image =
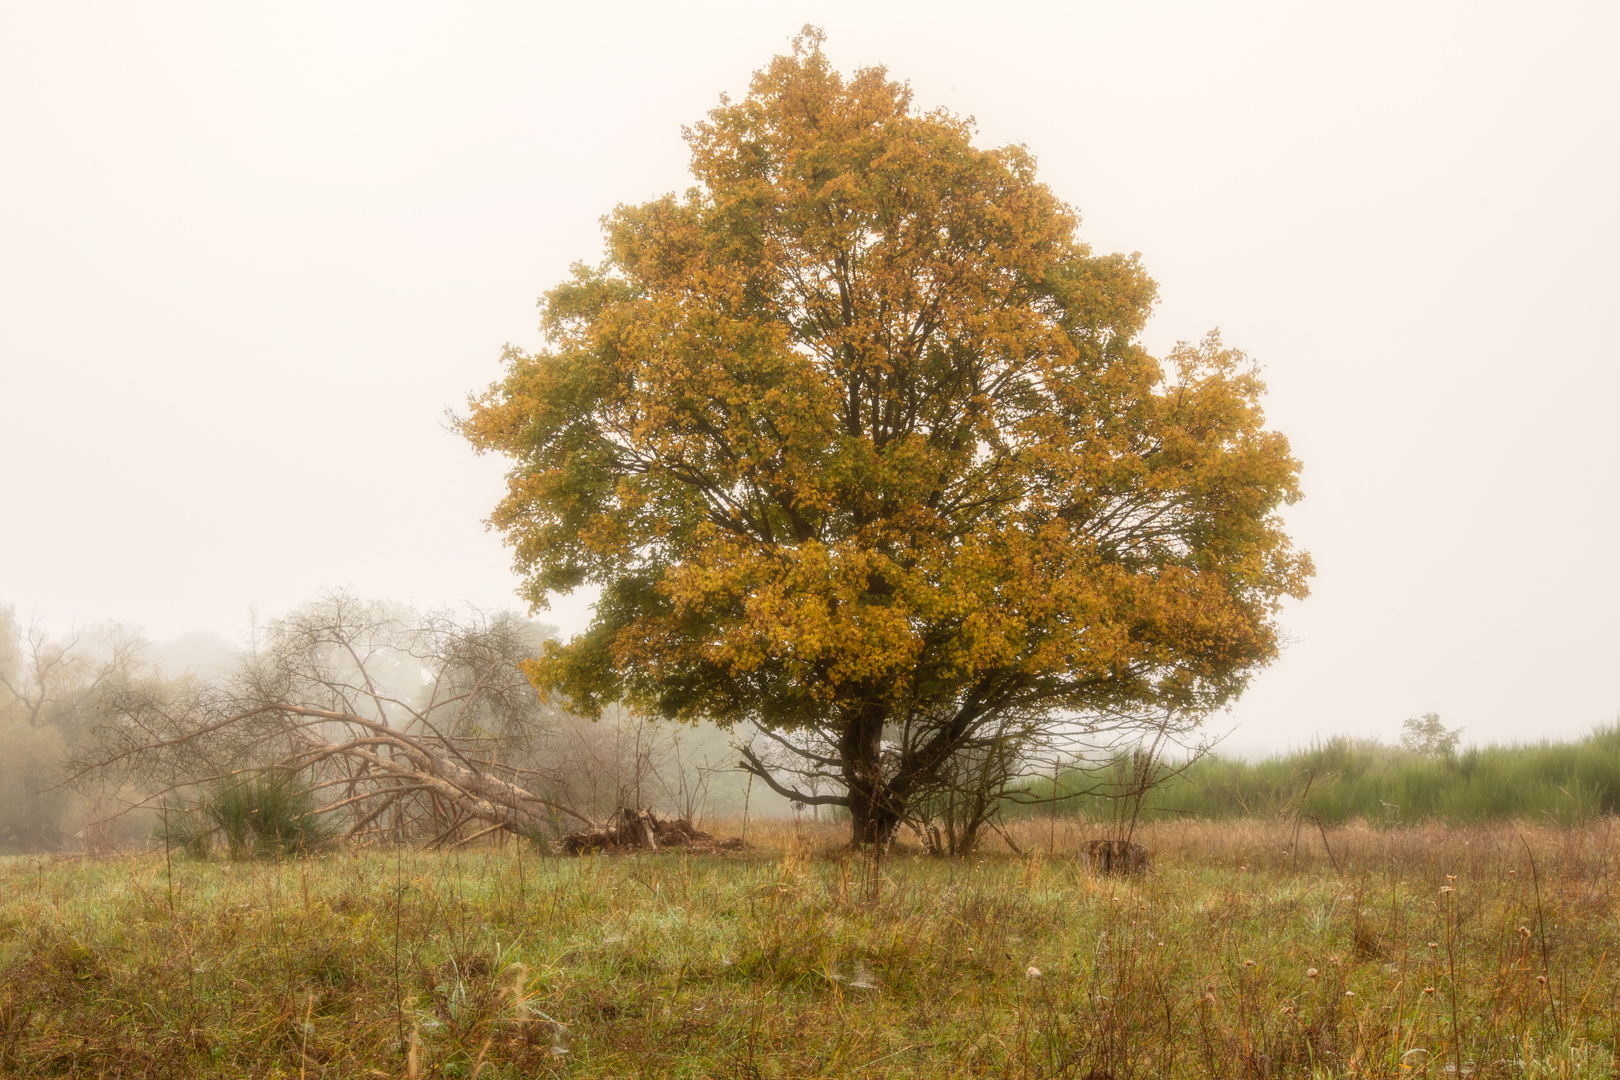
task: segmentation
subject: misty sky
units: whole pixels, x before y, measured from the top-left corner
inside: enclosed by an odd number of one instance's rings
[[[422,605],[515,605],[508,554],[481,523],[501,491],[501,461],[474,458],[443,417],[498,376],[501,344],[539,345],[534,301],[577,261],[601,256],[600,215],[689,185],[680,133],[814,21],[841,69],[881,63],[914,86],[917,102],[976,116],[980,145],[1026,143],[1096,249],[1141,252],[1162,293],[1147,339],[1156,352],[1215,327],[1266,366],[1269,415],[1303,460],[1306,499],[1288,519],[1319,568],[1312,597],[1284,614],[1291,644],[1233,711],[1235,747],[1299,745],[1325,733],[1395,736],[1404,718],[1433,710],[1475,742],[1579,735],[1620,712],[1620,366],[1613,317],[1620,288],[1620,5],[1606,4],[801,4],[174,4],[0,3],[0,600],[57,628],[117,618],[160,638],[206,629],[230,636],[331,586]],[[544,617],[571,632],[585,625],[588,598],[569,598]]]

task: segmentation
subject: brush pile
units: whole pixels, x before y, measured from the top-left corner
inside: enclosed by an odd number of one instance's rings
[[[743,845],[738,838],[721,840],[695,827],[686,819],[661,818],[649,810],[622,808],[613,815],[605,825],[568,834],[561,842],[562,851],[571,854],[588,854],[599,851],[621,851],[632,850],[657,851],[663,848],[680,847],[703,852],[740,849]]]

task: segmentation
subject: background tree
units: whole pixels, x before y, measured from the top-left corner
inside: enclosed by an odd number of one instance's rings
[[[542,304],[548,347],[535,355],[508,348],[506,378],[473,403],[461,429],[478,449],[511,456],[508,490],[491,519],[513,546],[531,604],[591,581],[603,590],[590,628],[526,667],[536,685],[594,713],[619,700],[658,716],[752,723],[841,784],[834,794],[804,791],[751,750],[743,762],[777,791],[800,802],[849,806],[856,842],[884,840],[955,755],[1011,715],[1082,733],[1127,732],[1170,713],[1190,723],[1233,698],[1278,649],[1274,618],[1282,596],[1304,596],[1311,563],[1292,548],[1275,511],[1298,497],[1297,466],[1282,435],[1265,430],[1255,369],[1213,335],[1158,362],[1136,342],[1155,291],[1135,256],[1097,256],[1075,238],[1078,216],[1038,182],[1027,150],[974,148],[969,123],[944,112],[914,112],[909,89],[871,68],[842,79],[811,29],[756,77],[744,101],[725,102],[687,132],[697,186],[684,195],[617,209],[607,220],[608,259],[548,293]]]
[[[1447,729],[1442,723],[1438,714],[1431,712],[1418,717],[1406,719],[1403,724],[1403,732],[1400,738],[1400,746],[1409,752],[1423,756],[1447,758],[1454,756],[1464,728]]]
[[[101,791],[88,792],[88,805],[61,786],[63,762],[101,720],[103,696],[150,675],[142,660],[142,642],[134,635],[118,627],[103,627],[91,632],[76,629],[63,638],[52,637],[38,621],[22,627],[9,608],[0,607],[0,847],[25,852],[65,849],[88,839],[92,848],[111,841],[110,833],[77,838],[88,809],[93,820]]]
[[[699,825],[713,802],[724,802],[730,810],[742,811],[741,791],[716,790],[717,773],[732,781],[730,788],[739,788],[728,739],[722,732],[675,727],[621,707],[613,707],[595,720],[559,713],[551,731],[535,746],[535,753],[556,780],[540,789],[557,803],[602,821],[621,808],[654,808]]]

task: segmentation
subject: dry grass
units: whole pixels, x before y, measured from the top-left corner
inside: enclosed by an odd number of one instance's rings
[[[14,859],[0,867],[0,1070],[9,1075],[158,1076],[777,1076],[1457,1076],[1610,1076],[1615,1074],[1617,910],[1609,820],[1576,829],[1329,829],[1330,860],[1314,827],[1189,824],[1150,825],[1137,836],[1155,849],[1156,874],[1140,880],[1096,879],[1075,856],[1094,831],[1069,820],[1028,820],[1012,832],[1025,857],[1013,857],[998,838],[983,858],[949,863],[899,849],[878,866],[840,851],[838,826],[750,821],[746,854],[545,859],[510,851],[346,853],[300,863],[172,864],[157,856],[54,864]]]

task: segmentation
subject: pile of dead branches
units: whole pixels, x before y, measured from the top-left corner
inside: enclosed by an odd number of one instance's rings
[[[661,818],[650,810],[622,808],[604,826],[571,832],[561,842],[562,851],[572,854],[589,854],[594,852],[638,850],[655,852],[663,848],[684,848],[701,851],[734,850],[743,847],[739,839],[720,840],[694,826],[686,819]]]

